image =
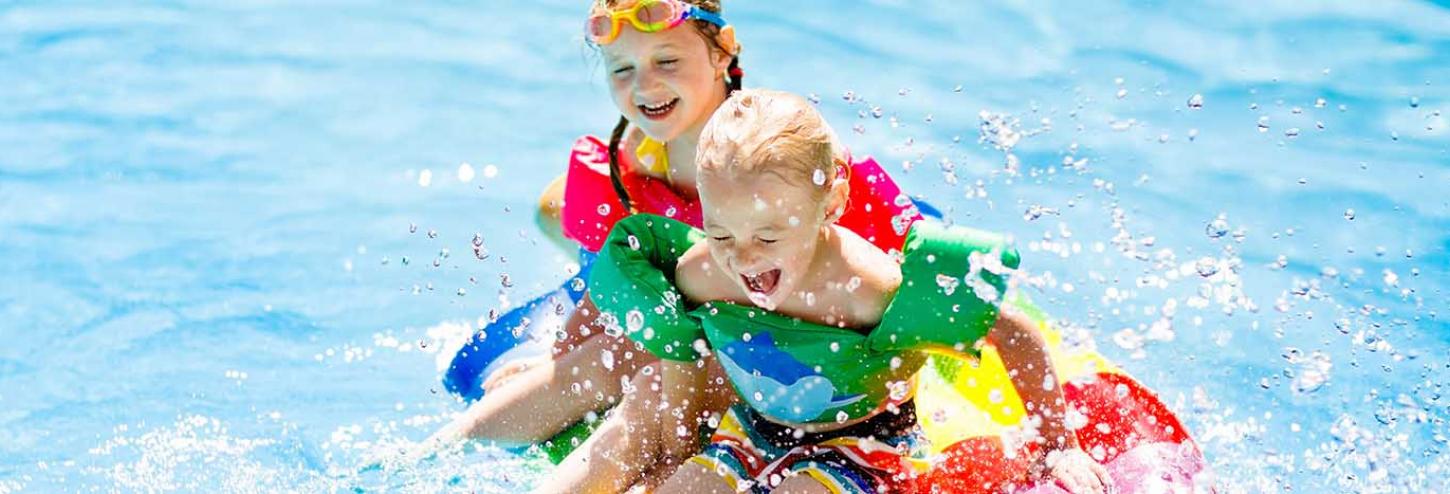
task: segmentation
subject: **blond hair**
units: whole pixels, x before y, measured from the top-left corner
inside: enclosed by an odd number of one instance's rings
[[[701,132],[696,161],[702,173],[771,173],[789,183],[811,187],[823,195],[836,178],[842,149],[834,132],[814,106],[801,97],[786,92],[758,89],[747,89],[735,92],[716,111]]]

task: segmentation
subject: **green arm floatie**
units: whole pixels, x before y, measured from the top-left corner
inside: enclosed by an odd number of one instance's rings
[[[703,233],[682,222],[655,215],[637,214],[619,221],[608,236],[592,269],[589,282],[590,297],[604,314],[612,314],[628,336],[662,359],[692,361],[699,357],[694,343],[704,337],[698,320],[683,314],[684,299],[674,286],[674,275],[679,257],[691,246],[703,238]]]
[[[998,305],[1005,294],[1007,274],[1019,266],[1019,255],[1001,235],[962,227],[948,227],[928,221],[917,221],[908,235],[903,251],[905,256],[902,266],[902,284],[882,317],[882,322],[870,336],[870,349],[878,351],[909,350],[933,350],[979,356],[974,344],[992,330],[998,315]]]

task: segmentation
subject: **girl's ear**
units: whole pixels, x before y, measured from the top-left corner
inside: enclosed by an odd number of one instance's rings
[[[735,30],[733,25],[727,25],[720,29],[716,37],[717,42],[719,47],[723,48],[725,51],[717,62],[722,70],[728,65],[731,58],[738,56],[742,48],[736,38]]]

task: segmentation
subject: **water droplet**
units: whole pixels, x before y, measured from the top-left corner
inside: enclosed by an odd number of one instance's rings
[[[643,327],[645,322],[643,313],[637,309],[632,309],[626,313],[626,328],[628,332],[633,333],[640,331]]]
[[[427,233],[428,238],[432,239],[436,239],[439,233],[435,230],[430,229]]]
[[[1322,108],[1326,107],[1327,103],[1327,101],[1323,98],[1317,98],[1315,101],[1314,106],[1317,108]]]
[[[1005,399],[1003,391],[999,388],[995,388],[990,390],[988,395],[990,403],[997,404],[1002,403]]]
[[[473,180],[475,176],[475,170],[470,164],[465,162],[459,165],[457,172],[458,179],[462,182],[469,182]]]
[[[1204,103],[1204,97],[1200,94],[1195,94],[1188,99],[1187,104],[1188,108],[1192,109],[1197,110],[1202,108]]]
[[[1119,99],[1123,99],[1127,96],[1128,92],[1125,88],[1120,88],[1116,93],[1116,98]]]
[[[431,185],[432,177],[432,173],[430,169],[423,169],[419,174],[417,183],[421,187],[428,187]]]
[[[871,117],[879,119],[884,115],[884,111],[878,106],[873,106],[870,111]]]
[[[611,210],[610,204],[600,204],[597,208],[597,213],[602,216],[605,216],[609,214]]]
[[[856,94],[850,90],[845,90],[842,95],[842,99],[848,103],[856,101]]]
[[[1409,101],[1409,104],[1411,108],[1419,108],[1420,104],[1420,98],[1418,97],[1411,97]]]
[[[1129,393],[1129,389],[1127,385],[1119,383],[1114,387],[1115,394],[1119,399],[1123,399],[1127,397]]]
[[[641,247],[640,240],[634,235],[628,235],[627,240],[629,247],[633,250],[638,251]]]
[[[848,293],[852,293],[861,286],[862,282],[861,278],[856,276],[852,276],[846,283],[846,289]]]
[[[844,423],[849,419],[849,415],[844,411],[838,411],[835,418],[838,423]]]
[[[820,186],[825,185],[827,177],[824,170],[816,169],[813,173],[812,177],[812,181],[815,185]]]
[[[1290,128],[1285,130],[1284,135],[1289,138],[1297,138],[1300,134],[1300,128]]]
[[[936,276],[936,282],[943,291],[944,294],[948,296],[952,295],[960,282],[957,278],[949,275],[938,273]]]
[[[484,166],[483,171],[483,175],[485,179],[491,179],[497,176],[499,172],[498,168],[494,164],[489,164]]]
[[[1205,228],[1205,234],[1210,238],[1220,238],[1226,235],[1230,231],[1230,226],[1223,215],[1220,216],[1208,223]]]
[[[1354,209],[1346,209],[1343,215],[1345,219],[1351,221],[1355,219],[1356,213]]]
[[[1195,265],[1195,268],[1198,274],[1203,277],[1210,277],[1218,273],[1219,271],[1217,259],[1210,257],[1199,258]]]
[[[1269,122],[1270,120],[1268,116],[1260,116],[1257,122],[1257,126],[1260,133],[1266,133],[1270,128]]]
[[[408,229],[409,233],[412,234],[416,233],[417,229],[417,225],[413,223],[410,223]]]
[[[839,342],[834,341],[829,344],[829,348],[831,352],[836,353],[840,351],[840,346]]]

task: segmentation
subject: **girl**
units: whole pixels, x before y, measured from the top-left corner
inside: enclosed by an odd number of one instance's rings
[[[612,471],[613,462],[687,451],[693,440],[691,420],[711,405],[699,398],[712,384],[705,361],[718,360],[741,401],[725,414],[704,452],[691,458],[660,486],[659,492],[915,492],[925,466],[912,393],[914,377],[929,351],[976,357],[976,344],[988,337],[998,348],[1013,384],[1033,415],[1028,422],[1045,451],[1039,468],[1074,492],[1104,493],[1110,481],[1105,471],[1078,447],[1075,437],[1064,424],[1064,402],[1042,340],[1031,320],[998,307],[1018,255],[998,235],[919,222],[913,227],[899,260],[835,223],[847,201],[848,173],[828,126],[805,100],[788,94],[750,90],[731,96],[703,131],[699,152],[699,188],[704,208],[704,232],[666,218],[642,215],[621,221],[609,238],[589,282],[593,301],[623,324],[628,336],[662,359],[660,405],[640,408],[626,401],[627,434],[611,443],[595,440],[566,461],[560,473],[586,482],[566,487],[582,493],[629,483],[603,477],[632,473]],[[550,483],[544,490],[567,488]]]
[[[566,175],[552,184],[541,199],[540,221],[589,252],[597,251],[613,224],[633,212],[654,213],[700,226],[701,216],[696,188],[695,146],[702,127],[727,96],[740,88],[743,75],[738,60],[740,49],[732,27],[721,17],[718,0],[598,0],[592,5],[586,26],[586,36],[602,55],[612,98],[622,115],[607,144],[591,136],[576,140]],[[417,458],[469,437],[526,443],[544,441],[590,414],[614,406],[634,374],[658,360],[645,352],[633,352],[627,338],[609,334],[587,296],[564,324],[567,338],[557,342],[549,358],[503,368],[484,382],[485,396],[410,454]],[[907,225],[920,215],[875,161],[867,159],[851,163],[853,195],[839,223],[886,250],[900,247]],[[458,387],[464,396],[479,392],[476,379]]]

